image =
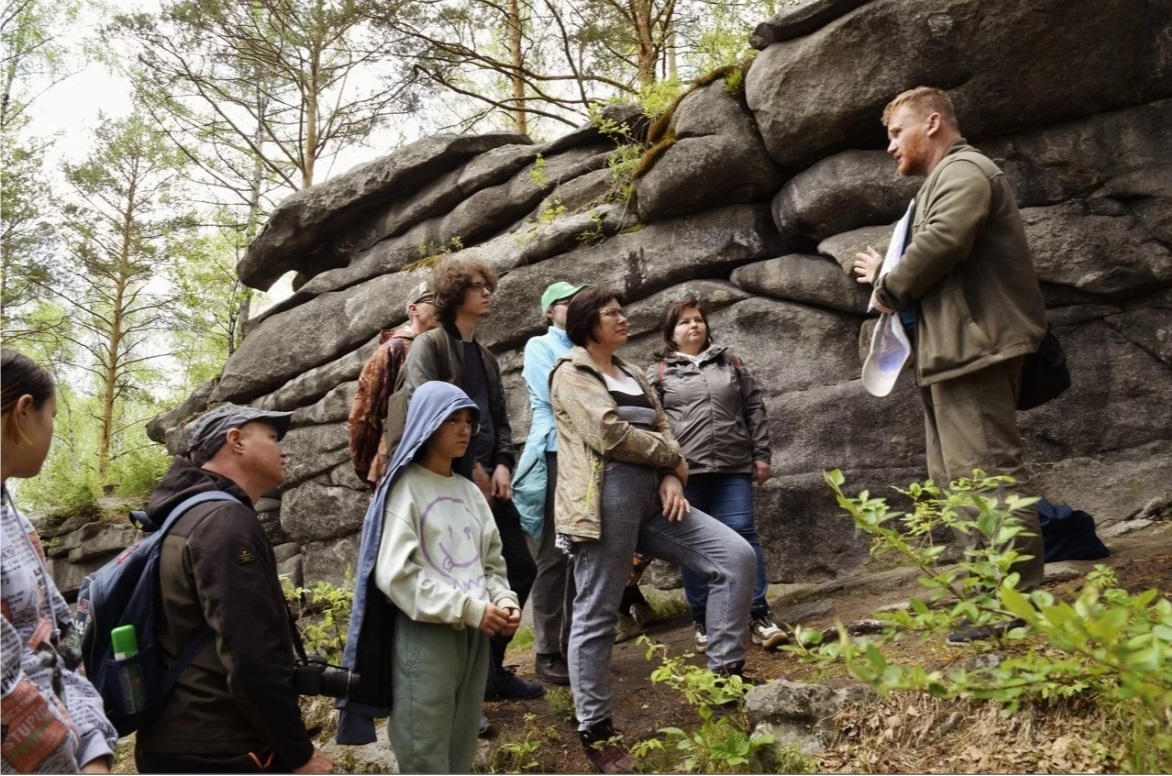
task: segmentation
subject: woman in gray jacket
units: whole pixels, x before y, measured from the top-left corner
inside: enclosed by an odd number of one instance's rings
[[[655,354],[657,361],[648,369],[647,378],[654,385],[689,467],[690,477],[684,492],[690,504],[733,529],[750,544],[756,555],[756,579],[750,615],[752,641],[768,649],[785,642],[786,634],[775,624],[766,599],[767,584],[763,553],[754,524],[752,482],[762,485],[771,475],[769,430],[762,394],[740,359],[725,346],[713,346],[705,313],[695,299],[684,299],[668,308],[663,329],[665,347]],[[709,583],[687,569],[681,569],[685,592],[694,620],[696,649],[707,650],[706,613]]]

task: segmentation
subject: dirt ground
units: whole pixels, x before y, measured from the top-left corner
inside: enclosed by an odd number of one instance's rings
[[[528,701],[485,703],[485,711],[497,731],[492,738],[482,741],[476,767],[480,772],[593,773],[578,743],[569,689],[549,686],[545,697]],[[771,600],[777,620],[817,629],[868,618],[875,610],[924,595],[913,570],[900,568],[818,584],[778,588]],[[650,682],[650,673],[658,663],[647,659],[645,646],[632,641],[614,646],[612,670],[615,704],[615,723],[630,743],[654,736],[659,729],[670,726],[694,730],[700,720],[678,692]],[[1172,589],[1172,523],[1164,521],[1108,542],[1113,556],[1101,561],[1078,561],[1047,565],[1046,588],[1060,597],[1078,590],[1086,573],[1101,562],[1114,568],[1122,586],[1134,593],[1155,587],[1165,593]],[[940,751],[938,740],[917,751],[906,746],[899,752],[906,767],[872,767],[871,772],[1085,772],[1078,762],[1060,758],[1013,760],[1008,753]],[[847,680],[801,663],[793,655],[750,647],[746,672],[759,683],[778,678],[839,684]],[[385,743],[373,744],[364,751],[332,745],[332,734],[324,734],[320,742],[335,759],[338,772],[370,773],[387,772],[391,765]],[[943,646],[942,640],[911,640],[893,645],[889,653],[893,660],[921,662],[928,670],[946,667],[972,653]],[[648,626],[646,636],[667,646],[673,655],[692,650],[692,630],[687,613],[681,613]],[[992,709],[973,724],[996,725],[995,735],[1004,738],[1022,733],[1008,730],[1012,724],[1023,724],[1036,735],[1046,735],[1044,719],[1009,720]],[[518,675],[534,681],[532,649],[511,649],[506,662],[516,666]],[[120,741],[116,773],[133,773],[133,737]],[[830,755],[819,761],[819,770],[855,772],[859,765]],[[860,712],[865,716],[906,713],[906,709],[879,709]],[[1069,733],[1070,718],[1063,718],[1056,725]],[[325,715],[333,715],[326,704],[318,704]],[[690,661],[704,666],[702,655]]]
[[[567,688],[555,688],[544,698],[529,701],[485,703],[485,710],[498,732],[483,748],[483,770],[549,773],[588,773],[592,771],[579,746],[571,716],[572,706]],[[794,589],[771,601],[778,620],[818,629],[864,619],[880,608],[924,595],[912,569],[893,570]],[[647,661],[645,647],[632,641],[614,646],[612,672],[615,702],[615,723],[630,742],[653,736],[662,727],[695,728],[700,721],[678,692],[650,682],[649,674],[657,663]],[[1172,590],[1172,524],[1156,523],[1146,529],[1107,542],[1113,555],[1101,561],[1078,561],[1047,565],[1047,589],[1059,596],[1078,590],[1084,575],[1100,562],[1115,568],[1121,585],[1133,593],[1154,587],[1165,592]],[[747,674],[762,682],[781,677],[797,681],[815,680],[813,667],[800,663],[795,656],[751,647],[746,666]],[[648,638],[668,646],[673,655],[692,650],[690,617],[681,614],[646,628]],[[933,643],[912,642],[897,646],[932,670],[968,656],[968,652]],[[517,665],[518,675],[534,681],[532,650],[511,650],[507,662]],[[690,659],[697,665],[704,665],[702,655]],[[822,674],[818,680],[835,681]]]

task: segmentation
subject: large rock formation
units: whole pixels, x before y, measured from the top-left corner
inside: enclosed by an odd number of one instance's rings
[[[1172,181],[1172,0],[810,0],[760,25],[753,40],[762,50],[746,77],[744,96],[717,80],[682,99],[669,127],[673,142],[622,197],[612,196],[615,140],[588,126],[541,146],[515,135],[428,138],[283,202],[239,266],[242,279],[262,289],[287,270],[299,273],[299,291],[256,319],[220,379],[151,428],[155,438],[180,450],[179,423],[212,400],[294,411],[288,480],[279,499],[263,502],[266,526],[285,559],[311,579],[339,580],[355,559],[358,528],[371,493],[353,476],[345,450],[345,419],[359,371],[381,328],[401,322],[404,293],[427,272],[411,266],[431,254],[452,252],[489,259],[503,273],[493,313],[479,335],[500,357],[517,444],[528,428],[528,401],[520,376],[522,346],[542,328],[538,296],[554,279],[608,284],[622,289],[632,314],[628,358],[649,363],[666,305],[688,292],[706,301],[716,339],[740,353],[765,390],[774,444],[774,479],[758,492],[757,515],[773,581],[809,580],[851,573],[867,559],[866,542],[832,501],[821,471],[839,466],[851,487],[889,495],[888,486],[924,477],[923,434],[917,391],[907,374],[884,400],[866,394],[857,377],[870,328],[865,293],[847,273],[855,253],[871,244],[881,251],[919,181],[900,179],[883,149],[882,106],[900,90],[927,83],[949,89],[968,137],[1000,163],[1017,191],[1054,328],[1068,353],[1075,384],[1061,399],[1020,416],[1039,489],[1053,499],[1091,508],[1102,522],[1112,522],[1172,500]],[[638,137],[648,123],[629,111],[621,117]]]

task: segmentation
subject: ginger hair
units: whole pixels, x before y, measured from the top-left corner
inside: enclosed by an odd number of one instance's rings
[[[895,97],[885,108],[882,115],[882,122],[885,127],[889,124],[895,112],[901,107],[908,106],[917,112],[918,116],[921,117],[938,112],[944,125],[959,131],[959,127],[954,107],[948,94],[942,90],[934,87],[921,86],[902,93]]]

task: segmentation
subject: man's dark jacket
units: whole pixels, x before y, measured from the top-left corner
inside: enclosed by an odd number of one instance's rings
[[[172,660],[209,625],[216,635],[181,676],[163,712],[153,724],[138,732],[138,743],[145,751],[166,754],[245,754],[271,747],[288,768],[302,767],[312,756],[313,745],[304,727],[292,681],[294,650],[288,617],[278,579],[275,557],[247,495],[233,480],[197,467],[187,459],[176,458],[160,485],[153,492],[146,511],[160,524],[174,506],[198,492],[224,490],[240,500],[199,504],[179,518],[163,541],[160,558],[162,613],[159,623],[160,644]]]
[[[405,363],[399,374],[399,382],[395,389],[405,388],[408,402],[413,391],[426,382],[433,381],[450,382],[466,392],[468,388],[465,380],[464,347],[459,332],[453,324],[446,324],[416,337]],[[503,464],[513,471],[516,462],[499,364],[491,352],[475,340],[486,372],[491,416],[495,431],[495,444],[492,457],[492,467]],[[471,445],[466,457],[470,460],[476,456]]]

